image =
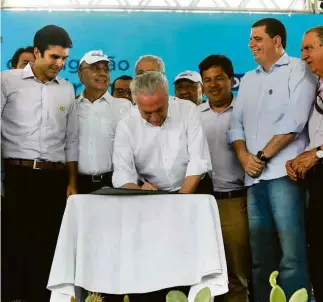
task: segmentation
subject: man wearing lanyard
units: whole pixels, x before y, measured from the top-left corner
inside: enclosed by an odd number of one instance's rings
[[[240,163],[236,156],[232,147],[228,142],[227,135],[232,114],[233,107],[235,102],[231,91],[234,84],[234,73],[232,64],[229,58],[222,55],[210,55],[199,64],[199,68],[203,82],[203,90],[207,97],[207,102],[198,106],[201,111],[202,125],[207,137],[212,163],[212,176],[214,195],[218,204],[227,263],[229,280],[229,291],[225,297],[225,301],[234,302],[247,301],[248,291],[249,261],[248,224],[246,205],[247,201],[244,185],[244,172]]]
[[[323,283],[322,279],[323,265],[322,254],[323,256],[322,233],[321,221],[323,210],[323,26],[319,26],[311,29],[306,32],[303,38],[302,47],[302,58],[308,65],[311,69],[313,73],[319,77],[319,84],[316,98],[309,121],[309,131],[310,143],[307,151],[299,155],[293,160],[289,160],[286,164],[287,174],[295,181],[304,179],[309,192],[308,229],[309,256],[311,280],[314,289],[315,301],[319,302],[323,302]]]
[[[30,301],[49,301],[49,292],[46,287],[62,217],[68,196],[76,193],[76,189],[78,150],[78,128],[74,89],[71,84],[57,75],[66,62],[72,42],[67,32],[63,29],[52,24],[39,30],[34,36],[34,52],[36,59],[33,65],[29,64],[23,69],[10,70],[2,73],[1,99],[2,103],[2,153],[4,160],[5,171],[4,186],[6,198],[2,207],[3,221],[2,263],[5,267],[2,276],[2,301],[9,301],[18,299]]]
[[[80,80],[85,86],[84,90],[77,100],[77,108],[80,131],[79,156],[78,192],[84,194],[92,192],[104,186],[112,187],[112,157],[115,132],[117,124],[122,117],[127,114],[132,106],[128,100],[124,99],[117,99],[111,96],[108,91],[110,80],[109,62],[108,57],[100,50],[93,50],[86,53],[81,60],[78,73]]]
[[[252,272],[254,295],[255,301],[267,301],[270,293],[270,286],[268,282],[269,275],[275,270],[279,271],[279,282],[285,292],[288,300],[296,290],[304,287],[310,289],[307,265],[305,236],[304,205],[306,194],[304,189],[288,178],[285,167],[286,161],[304,151],[308,143],[307,131],[305,126],[308,120],[315,94],[316,80],[306,66],[301,60],[289,56],[285,53],[286,43],[286,30],[284,26],[279,20],[272,18],[265,18],[252,25],[249,46],[255,59],[259,66],[254,70],[246,73],[241,82],[237,99],[234,106],[229,133],[229,138],[246,173],[245,178],[245,183],[248,188],[247,197],[250,243],[252,258]]]

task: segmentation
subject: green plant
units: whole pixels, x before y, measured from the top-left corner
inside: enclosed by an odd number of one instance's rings
[[[171,291],[167,294],[166,298],[166,302],[187,302],[188,300],[186,296],[182,292],[178,291]],[[210,302],[211,297],[211,293],[209,288],[207,286],[199,291],[194,300],[196,302]]]
[[[277,278],[279,274],[278,270],[271,273],[269,280],[269,282],[272,287],[272,289],[270,295],[270,302],[286,302],[286,296],[283,290],[277,283]],[[297,290],[292,296],[289,301],[290,302],[306,302],[308,301],[308,297],[307,290],[304,288]]]

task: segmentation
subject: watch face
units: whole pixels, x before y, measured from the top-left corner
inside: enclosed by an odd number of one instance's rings
[[[320,150],[316,152],[316,156],[321,159],[323,158],[323,150]]]

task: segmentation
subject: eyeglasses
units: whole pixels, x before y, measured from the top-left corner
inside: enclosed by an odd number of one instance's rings
[[[115,91],[120,94],[126,94],[131,95],[131,89],[127,88],[129,89],[118,88],[115,88]]]
[[[110,69],[109,71],[109,66],[102,66],[94,64],[92,64],[90,65],[79,69],[81,70],[85,69],[89,69],[93,72],[97,73],[101,71],[102,69],[105,73],[109,73]]]

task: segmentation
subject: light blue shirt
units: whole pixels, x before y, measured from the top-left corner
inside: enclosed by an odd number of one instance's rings
[[[245,140],[248,152],[254,154],[263,149],[273,136],[292,133],[298,133],[297,138],[270,160],[270,161],[260,176],[254,179],[246,175],[245,180],[245,185],[249,186],[262,180],[267,180],[279,178],[286,175],[285,164],[287,160],[292,159],[304,151],[308,144],[308,134],[305,126],[308,120],[315,96],[315,92],[317,80],[312,74],[304,62],[299,59],[290,57],[285,53],[272,67],[271,71],[267,73],[260,66],[255,70],[248,72],[243,78],[241,82],[237,99],[233,111],[228,137],[230,143],[239,140]]]

